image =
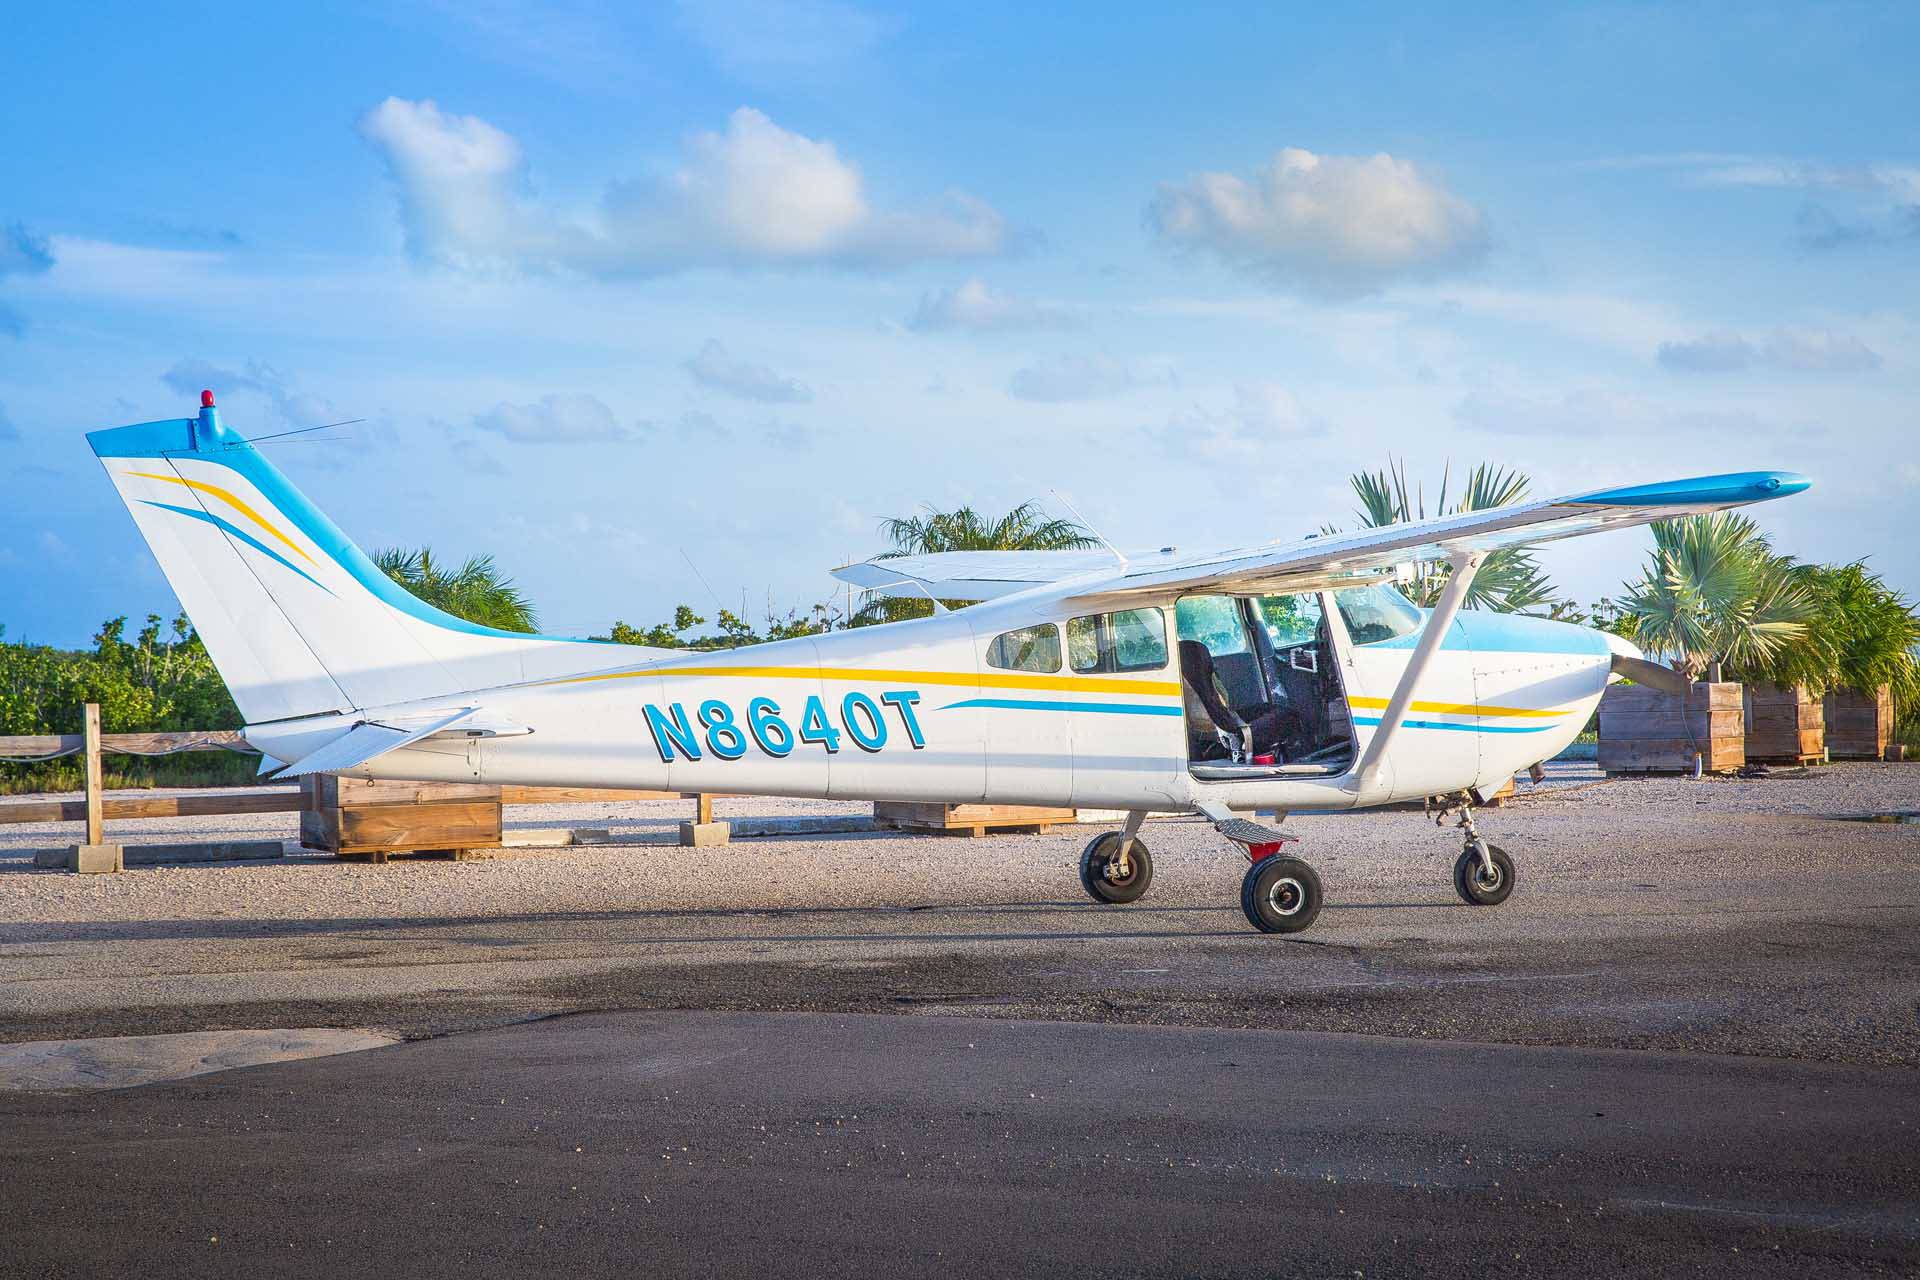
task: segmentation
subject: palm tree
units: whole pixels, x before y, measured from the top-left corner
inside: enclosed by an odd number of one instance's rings
[[[390,548],[376,552],[372,560],[386,575],[427,604],[464,620],[506,631],[533,632],[538,625],[534,606],[514,583],[500,572],[491,555],[472,556],[449,573],[435,558],[429,548],[414,550]]]
[[[1502,612],[1553,611],[1559,603],[1550,581],[1529,550],[1508,547],[1488,554],[1464,600],[1465,607]],[[1403,460],[1389,458],[1386,470],[1353,474],[1349,480],[1361,505],[1356,514],[1364,527],[1377,528],[1429,518],[1422,487],[1409,492]],[[1438,517],[1504,506],[1522,501],[1530,488],[1530,479],[1522,473],[1483,462],[1471,471],[1459,500],[1449,504],[1450,463],[1444,469],[1432,515]],[[1405,587],[1406,595],[1427,608],[1436,603],[1452,571],[1444,564],[1419,565],[1414,581]],[[1339,532],[1328,525],[1326,532]]]
[[[1866,693],[1890,685],[1898,706],[1909,707],[1920,697],[1920,662],[1913,649],[1920,644],[1920,621],[1909,602],[1858,561],[1844,566],[1819,566],[1810,571],[1810,583],[1818,602],[1817,627],[1832,658],[1832,684]]]
[[[1102,545],[1092,533],[1071,520],[1045,518],[1036,500],[1022,503],[995,521],[967,506],[943,513],[928,506],[924,517],[892,517],[881,521],[881,530],[894,545],[881,558],[964,550],[1066,550],[1089,549]]]
[[[1630,586],[1620,605],[1637,619],[1635,639],[1644,649],[1668,658],[1695,680],[1719,665],[1726,679],[1824,684],[1833,664],[1831,650],[1811,628],[1819,609],[1809,569],[1773,551],[1769,540],[1746,515],[1722,511],[1653,524],[1655,549],[1643,576]]]
[[[879,528],[893,545],[876,559],[954,551],[1003,550],[1082,550],[1102,546],[1100,540],[1076,521],[1046,517],[1036,500],[1019,504],[998,519],[989,518],[967,505],[944,513],[927,505],[924,516],[884,518]],[[926,599],[888,596],[869,598],[851,620],[852,626],[927,616],[933,607]]]

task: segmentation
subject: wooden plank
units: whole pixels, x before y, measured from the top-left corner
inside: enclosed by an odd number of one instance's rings
[[[418,849],[497,845],[501,836],[499,803],[493,800],[460,800],[423,803],[375,804],[341,808],[339,852],[387,852]]]
[[[303,811],[308,806],[300,792],[274,788],[263,788],[235,794],[201,794],[102,798],[102,819],[108,821]],[[12,824],[86,821],[86,800],[0,802],[0,825]]]
[[[101,765],[101,735],[100,708],[97,703],[88,702],[84,706],[83,716],[84,730],[85,845],[95,846],[104,845],[103,784]]]
[[[531,804],[676,800],[682,796],[680,792],[637,789],[582,787],[558,787],[505,785],[500,788],[502,804]]]
[[[1744,730],[1744,718],[1739,710],[1700,710],[1683,712],[1677,707],[1661,710],[1619,710],[1602,707],[1599,724],[1602,735],[1626,738],[1647,737],[1686,737],[1690,732],[1695,737],[1720,736],[1740,736]]]
[[[1072,808],[1056,807],[972,804],[950,805],[935,803],[878,801],[873,804],[876,824],[902,829],[963,832],[978,835],[994,830],[1020,829],[1037,830],[1056,824],[1067,824],[1075,821],[1075,812]]]
[[[244,745],[241,733],[230,730],[205,730],[107,734],[101,735],[101,750],[107,753],[125,752],[156,753],[204,744],[209,749]],[[44,755],[85,747],[85,737],[84,733],[60,735],[22,735],[0,736],[0,756],[25,756]]]
[[[369,804],[426,803],[452,800],[471,801],[499,801],[501,789],[497,785],[389,780],[372,780],[349,777],[329,777],[319,790],[322,805],[336,805],[343,808]]]

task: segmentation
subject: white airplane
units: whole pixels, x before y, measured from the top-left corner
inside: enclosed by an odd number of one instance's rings
[[[842,799],[1075,806],[1125,811],[1124,828],[1094,838],[1080,858],[1083,887],[1103,904],[1137,901],[1152,880],[1151,854],[1138,832],[1147,813],[1200,813],[1249,856],[1240,905],[1255,928],[1285,934],[1308,928],[1322,905],[1321,883],[1309,863],[1282,850],[1294,837],[1241,815],[1346,810],[1438,796],[1458,812],[1463,838],[1454,887],[1469,904],[1499,904],[1516,883],[1512,858],[1476,833],[1472,808],[1505,781],[1560,752],[1582,729],[1611,679],[1685,686],[1621,638],[1574,624],[1460,609],[1488,552],[1785,497],[1809,486],[1796,474],[1760,471],[1614,489],[1407,524],[1210,553],[960,552],[878,559],[837,569],[836,577],[871,591],[931,597],[934,616],[717,652],[652,649],[493,630],[435,611],[395,584],[251,444],[222,422],[207,391],[198,416],[94,431],[88,437],[247,719],[244,735],[284,777],[318,773],[407,780],[649,788]],[[1415,608],[1392,585],[1397,569],[1442,560],[1452,571],[1433,610]]]

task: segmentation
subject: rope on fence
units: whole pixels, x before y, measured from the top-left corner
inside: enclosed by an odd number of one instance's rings
[[[201,739],[156,750],[141,750],[128,747],[105,748],[107,753],[150,757],[158,757],[187,752],[219,749],[242,755],[258,756],[262,753],[248,745]],[[83,744],[44,755],[25,757],[12,757],[0,756],[0,764],[28,765],[48,762],[69,756],[81,754],[85,749]]]

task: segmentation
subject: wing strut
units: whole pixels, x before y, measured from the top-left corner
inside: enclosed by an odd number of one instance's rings
[[[1454,552],[1448,558],[1452,573],[1423,631],[1355,772],[1358,792],[1364,793],[1374,784],[1386,751],[1403,722],[1417,688],[1424,678],[1443,642],[1486,556],[1485,551]]]

